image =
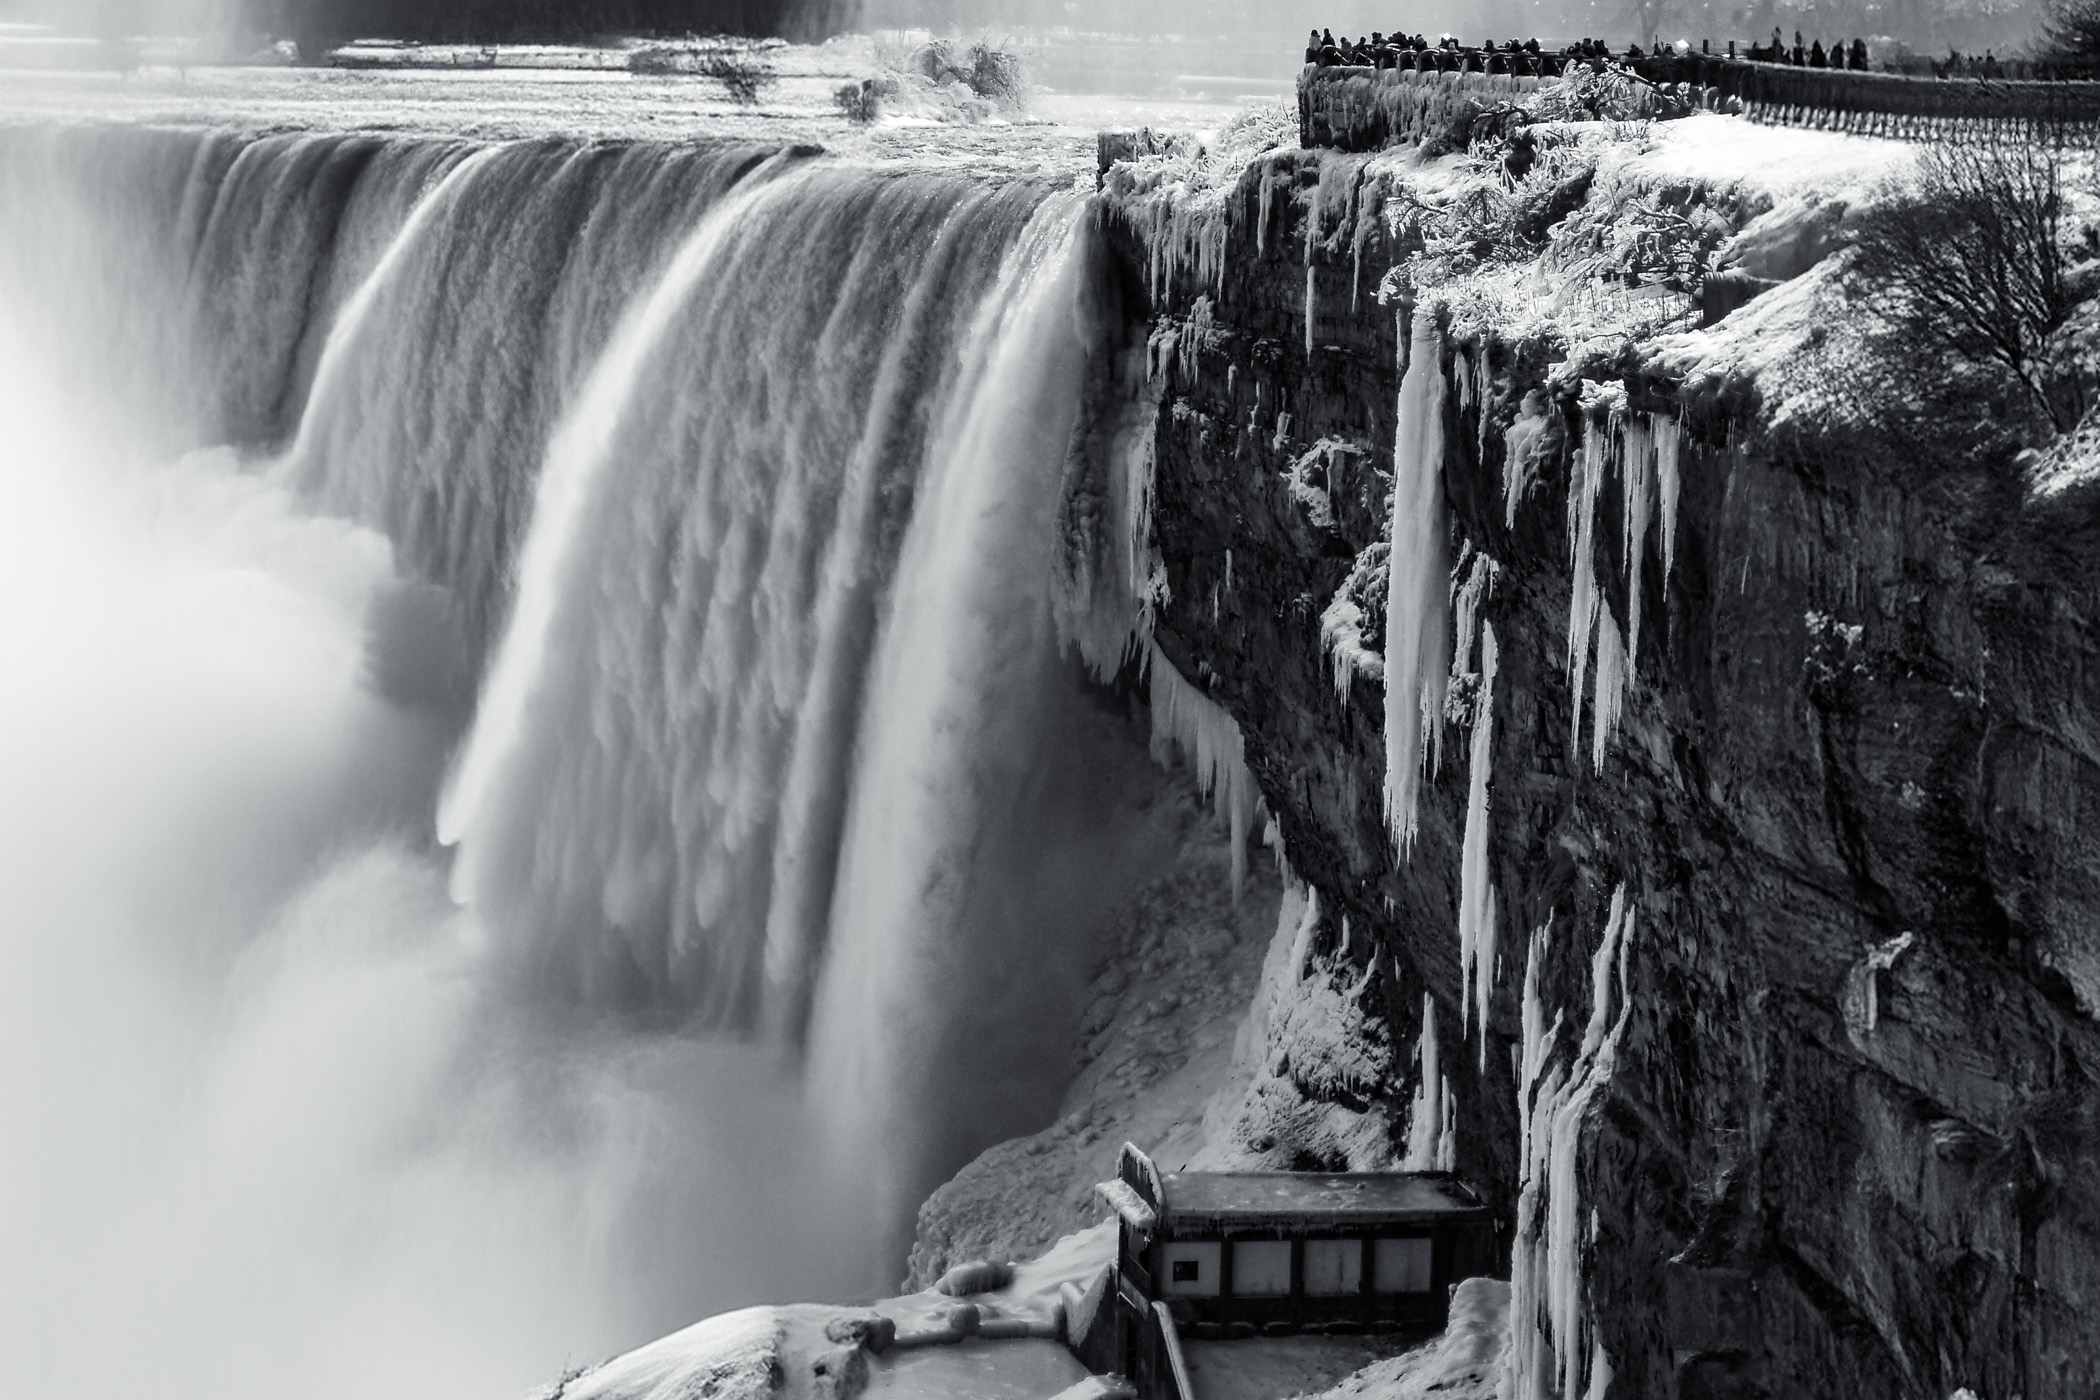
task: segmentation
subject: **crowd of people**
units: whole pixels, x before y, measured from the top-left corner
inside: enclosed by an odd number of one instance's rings
[[[1627,63],[1690,57],[1689,40],[1668,46],[1659,42],[1646,51],[1637,43],[1618,53],[1602,40],[1584,38],[1556,52],[1543,51],[1538,39],[1510,40],[1500,46],[1491,38],[1478,48],[1462,45],[1454,36],[1444,35],[1432,42],[1424,34],[1388,36],[1376,31],[1366,38],[1336,40],[1331,31],[1317,30],[1310,32],[1304,62],[1320,66],[1362,66],[1383,69],[1431,68],[1494,73],[1558,74],[1570,62],[1597,62],[1609,59]],[[1802,67],[1862,71],[1869,68],[1868,46],[1858,38],[1826,48],[1819,39],[1805,46],[1797,30],[1791,48],[1784,44],[1780,30],[1775,27],[1770,45],[1750,45],[1744,59]],[[1713,57],[1709,43],[1701,42],[1700,57]],[[1734,41],[1728,42],[1727,58],[1739,58]]]
[[[1864,41],[1855,37],[1848,46],[1841,42],[1835,43],[1827,50],[1819,39],[1804,47],[1801,32],[1796,30],[1791,48],[1784,44],[1780,28],[1774,27],[1769,45],[1751,45],[1746,56],[1753,61],[1776,63],[1799,67],[1863,71],[1869,71],[1869,55]]]

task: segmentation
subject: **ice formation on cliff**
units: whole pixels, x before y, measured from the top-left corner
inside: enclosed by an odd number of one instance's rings
[[[1505,434],[1505,524],[1514,529],[1517,509],[1532,483],[1537,459],[1545,443],[1551,424],[1541,396],[1534,392],[1526,395],[1520,406],[1519,413]]]
[[[1661,414],[1651,415],[1650,424],[1655,447],[1657,472],[1659,485],[1664,577],[1666,584],[1674,566],[1674,547],[1676,518],[1680,487],[1679,467],[1682,432],[1680,421]]]
[[[1493,694],[1499,659],[1498,644],[1492,625],[1484,622],[1480,632],[1480,666],[1471,742],[1468,809],[1462,847],[1459,925],[1462,984],[1471,990],[1470,1002],[1479,1024],[1481,1069],[1485,1071],[1488,1017],[1494,981],[1496,948],[1496,901],[1489,850],[1489,791],[1493,762]],[[1461,998],[1462,1030],[1466,1029],[1468,998]]]
[[[1246,763],[1242,734],[1237,724],[1225,710],[1184,679],[1148,635],[1145,642],[1151,689],[1151,744],[1154,758],[1163,763],[1170,761],[1172,749],[1178,747],[1190,763],[1202,788],[1229,823],[1232,842],[1232,882],[1236,894],[1243,888],[1246,876],[1246,844],[1253,827],[1260,794]]]
[[[1331,657],[1332,673],[1338,697],[1347,705],[1356,678],[1383,685],[1385,662],[1382,652],[1365,645],[1363,633],[1365,620],[1364,600],[1387,592],[1390,545],[1382,540],[1369,545],[1357,558],[1351,573],[1322,613],[1320,625],[1322,647]]]
[[[1411,850],[1417,829],[1417,807],[1424,768],[1433,773],[1440,762],[1443,706],[1450,650],[1446,514],[1442,486],[1445,384],[1441,364],[1442,334],[1427,307],[1415,313],[1408,363],[1399,394],[1386,621],[1385,706],[1386,770],[1384,805],[1389,828],[1404,859]]]
[[[1547,1027],[1539,995],[1540,967],[1547,950],[1548,927],[1533,932],[1526,975],[1519,1069],[1519,1195],[1512,1258],[1511,1343],[1503,1393],[1507,1400],[1573,1400],[1609,1377],[1609,1361],[1598,1338],[1583,1336],[1589,1325],[1582,1279],[1583,1215],[1577,1159],[1585,1116],[1614,1073],[1618,1046],[1631,1013],[1629,966],[1635,919],[1624,884],[1615,889],[1604,933],[1591,961],[1592,1007],[1582,1040],[1565,1068],[1552,1063],[1563,1019],[1559,1012]]]
[[[1595,636],[1592,753],[1593,768],[1602,773],[1608,744],[1621,718],[1630,677],[1630,657],[1622,641],[1616,620],[1609,605],[1599,607]]]
[[[1579,753],[1585,682],[1601,599],[1594,566],[1596,504],[1606,466],[1607,438],[1591,417],[1585,415],[1581,450],[1575,462],[1575,475],[1570,483],[1567,505],[1573,575],[1567,642],[1571,719],[1570,747]]]
[[[1649,423],[1636,416],[1625,424],[1622,436],[1622,469],[1624,544],[1627,574],[1627,625],[1625,637],[1629,685],[1637,669],[1642,605],[1641,572],[1652,511],[1651,480],[1656,470],[1656,441]]]
[[[1447,1077],[1441,1073],[1435,1002],[1425,991],[1418,1054],[1420,1080],[1411,1107],[1408,1147],[1401,1169],[1411,1171],[1452,1171],[1455,1164],[1455,1102]]]

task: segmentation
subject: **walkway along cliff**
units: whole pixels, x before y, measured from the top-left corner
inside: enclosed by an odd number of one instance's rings
[[[1154,140],[1104,142],[1103,196],[1158,402],[1153,435],[1154,639],[1161,658],[1231,718],[1292,876],[1312,893],[1310,951],[1359,970],[1390,1043],[1421,1048],[1385,1085],[1296,1084],[1339,1114],[1440,1103],[1450,1167],[1483,1187],[1509,1232],[1515,1396],[2082,1396],[2100,1384],[2100,1188],[2096,1183],[2100,893],[2088,817],[2100,800],[2093,691],[2095,482],[2073,459],[2030,451],[1987,387],[1921,391],[1917,364],[1876,334],[1841,244],[1847,215],[1885,171],[1891,148],[1701,116],[1651,127],[1541,126],[1514,176],[1506,128],[1373,153],[1300,148],[1285,121],[1247,120],[1204,149]],[[1745,277],[1764,294],[1703,330],[1690,269]],[[1352,1169],[1288,1134],[1239,1144],[1273,1166]]]

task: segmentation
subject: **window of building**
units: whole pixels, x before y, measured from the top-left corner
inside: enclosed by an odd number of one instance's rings
[[[1374,1290],[1382,1294],[1428,1292],[1431,1287],[1431,1242],[1427,1237],[1380,1239],[1374,1242]]]
[[[1169,1297],[1213,1297],[1218,1296],[1222,1255],[1220,1241],[1170,1241],[1159,1245],[1161,1279],[1158,1285],[1163,1295]]]
[[[1287,1240],[1244,1240],[1233,1243],[1233,1291],[1234,1296],[1285,1296],[1291,1292],[1291,1243]]]
[[[1360,1239],[1316,1238],[1306,1240],[1304,1248],[1304,1291],[1311,1296],[1353,1295],[1361,1291],[1363,1259],[1363,1243]]]

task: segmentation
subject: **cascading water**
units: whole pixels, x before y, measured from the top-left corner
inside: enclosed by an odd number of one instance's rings
[[[978,1146],[1034,1125],[1057,1097],[1091,928],[1157,858],[1141,742],[1063,656],[1054,617],[1137,615],[1134,599],[1053,599],[1062,511],[1088,397],[1115,358],[1086,205],[1048,180],[846,168],[801,149],[462,143],[19,129],[0,138],[8,206],[36,211],[0,233],[1,340],[48,350],[49,392],[9,375],[11,400],[63,403],[3,488],[24,531],[103,547],[80,491],[184,500],[176,535],[197,540],[142,589],[195,600],[193,624],[164,638],[174,653],[224,635],[229,691],[276,676],[226,722],[254,729],[255,750],[205,746],[206,768],[114,762],[94,769],[97,803],[180,812],[135,860],[178,873],[217,852],[224,894],[163,917],[138,904],[57,957],[92,879],[0,901],[18,981],[68,1013],[34,1019],[9,1063],[32,1064],[87,1033],[128,1110],[90,1113],[92,1140],[51,1136],[66,1107],[11,1076],[0,1134],[54,1144],[0,1184],[5,1296],[25,1298],[77,1242],[30,1224],[68,1162],[100,1156],[121,1235],[1,1331],[12,1370],[63,1396],[151,1383],[149,1363],[111,1354],[68,1372],[102,1327],[153,1334],[184,1385],[258,1395],[315,1365],[335,1368],[300,1393],[370,1390],[389,1354],[418,1353],[411,1393],[504,1390],[736,1301],[870,1289],[893,1282],[911,1206]],[[32,680],[9,679],[10,732],[95,746],[98,715],[187,753],[221,728],[159,723],[176,683],[160,670],[128,689],[79,660],[108,653],[96,623],[53,630],[24,599],[80,586],[80,561],[47,549],[10,594],[10,644],[39,640]],[[52,992],[51,965],[135,990],[136,1016]],[[14,857],[45,852],[35,818],[59,779],[7,801]],[[134,1260],[140,1284],[99,1309],[84,1278]],[[227,442],[178,468],[113,467]],[[130,878],[129,846],[89,863]],[[259,625],[237,579],[273,599]]]

